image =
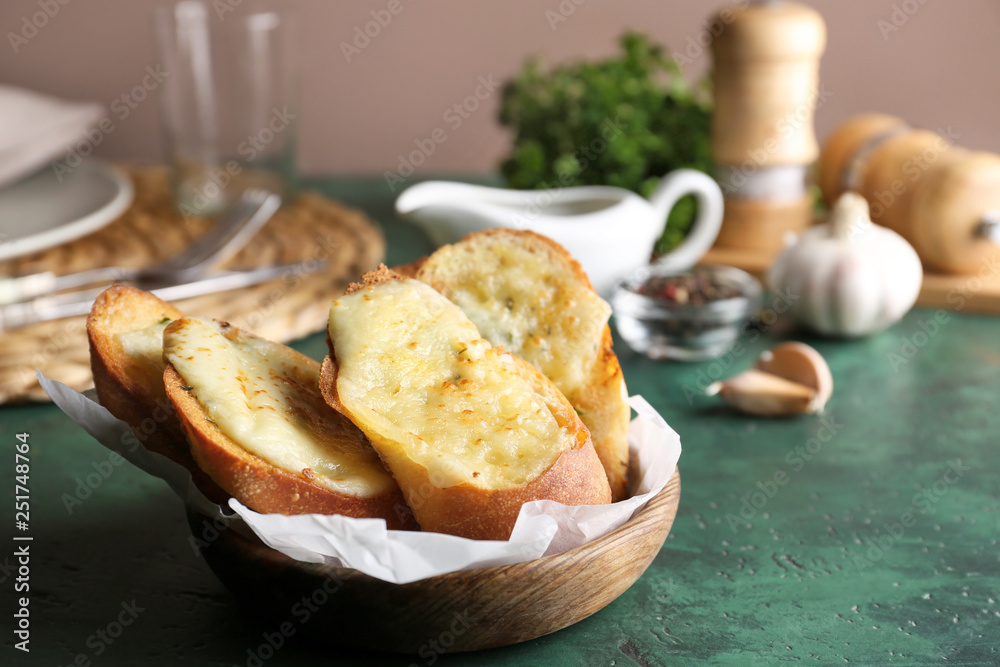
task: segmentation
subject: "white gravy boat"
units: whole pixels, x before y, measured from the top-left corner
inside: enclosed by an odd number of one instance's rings
[[[681,197],[692,193],[698,201],[698,215],[687,238],[673,251],[659,258],[656,263],[680,271],[691,267],[708,251],[719,232],[723,214],[723,198],[720,188],[712,178],[700,171],[681,168],[665,176],[649,200],[622,188],[607,186],[587,186],[559,189],[522,191],[442,181],[429,181],[411,186],[398,197],[395,205],[397,213],[419,225],[437,246],[455,242],[470,233],[496,227],[531,230],[557,241],[581,264],[598,293],[608,299],[618,282],[633,270],[648,263],[654,243],[662,233],[669,212]]]

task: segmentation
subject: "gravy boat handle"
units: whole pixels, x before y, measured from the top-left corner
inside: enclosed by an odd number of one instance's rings
[[[689,194],[695,196],[698,204],[698,213],[690,231],[684,241],[669,253],[658,258],[653,264],[671,270],[683,271],[695,265],[711,247],[719,233],[722,223],[724,207],[723,195],[719,186],[713,178],[703,172],[692,169],[678,169],[666,175],[649,198],[658,217],[665,222],[670,212],[680,199]]]

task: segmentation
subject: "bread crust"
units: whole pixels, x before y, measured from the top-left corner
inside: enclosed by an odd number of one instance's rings
[[[631,410],[625,399],[627,395],[622,370],[613,349],[613,342],[610,327],[605,325],[597,354],[589,358],[580,358],[579,363],[589,365],[589,380],[580,387],[559,387],[580,414],[592,437],[595,448],[607,475],[614,501],[628,498],[628,473],[629,461],[628,438]],[[416,278],[430,285],[447,297],[454,289],[449,266],[442,266],[444,253],[457,246],[479,245],[486,247],[495,243],[511,243],[533,253],[544,253],[552,266],[562,266],[583,288],[593,291],[593,287],[581,266],[561,245],[549,238],[531,231],[497,228],[469,234],[456,244],[444,247],[429,257],[407,266],[410,270],[416,268]]]
[[[305,476],[291,475],[240,447],[206,419],[204,411],[184,385],[180,375],[168,363],[162,374],[153,375],[127,354],[117,338],[118,334],[142,329],[160,322],[165,318],[176,320],[186,316],[179,309],[147,292],[129,286],[113,286],[98,296],[87,321],[92,367],[99,400],[110,412],[130,425],[148,449],[165,455],[184,466],[191,472],[197,486],[214,502],[224,504],[231,495],[258,512],[344,514],[349,516],[385,518],[390,529],[416,529],[417,525],[398,488],[394,486],[382,494],[368,498],[356,498],[339,494],[309,481]],[[317,362],[281,345],[285,353],[294,355],[296,364],[317,366]],[[330,415],[339,420],[344,418],[331,411]]]
[[[489,489],[466,482],[444,488],[435,485],[428,470],[415,461],[385,454],[398,448],[377,433],[365,432],[394,475],[422,529],[476,539],[505,540],[509,538],[522,504],[531,500],[550,499],[570,505],[605,504],[611,502],[611,491],[603,468],[591,441],[589,433],[572,406],[548,378],[527,362],[512,356],[517,371],[545,400],[558,424],[567,427],[573,441],[555,460],[549,468],[531,481],[513,488]],[[320,373],[320,388],[328,404],[353,422],[359,423],[357,416],[341,401],[337,385],[339,371],[335,343],[328,334],[327,339],[330,355],[325,358]],[[405,280],[404,276],[382,267],[366,275],[351,291],[393,280]]]
[[[371,287],[381,283],[395,281],[404,281],[409,277],[387,267],[384,263],[380,263],[376,268],[361,275],[361,282],[351,282],[345,291],[345,295],[351,294],[367,287]],[[328,346],[330,342],[329,332],[327,338]]]
[[[183,428],[190,442],[195,460],[222,489],[248,507],[258,512],[289,515],[313,513],[322,514],[339,514],[360,518],[384,518],[389,529],[411,530],[418,528],[398,488],[393,486],[379,495],[364,498],[345,495],[313,482],[304,474],[293,474],[275,466],[243,448],[209,420],[202,406],[184,385],[182,378],[173,366],[168,364],[163,377],[167,394],[175,406]]]
[[[629,458],[628,435],[631,418],[631,409],[626,400],[627,391],[619,361],[612,348],[612,333],[606,325],[602,338],[600,352],[591,375],[592,382],[582,389],[571,393],[570,401],[581,414],[583,420],[590,430],[595,442],[595,448],[606,473],[615,502],[629,498],[628,483]]]
[[[416,279],[423,265],[427,261],[427,256],[424,256],[414,261],[406,264],[393,266],[390,270],[404,277]]]
[[[86,321],[92,373],[99,402],[114,416],[130,425],[137,438],[150,450],[166,456],[189,470],[197,487],[214,502],[224,502],[227,496],[195,462],[172,404],[167,398],[161,375],[151,373],[127,354],[117,338],[119,334],[146,328],[168,318],[172,320],[185,316],[180,310],[150,293],[130,286],[115,285],[108,288],[97,297]]]

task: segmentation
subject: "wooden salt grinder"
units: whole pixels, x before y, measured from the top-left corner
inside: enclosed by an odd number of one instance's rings
[[[713,43],[715,107],[712,126],[713,153],[719,182],[726,196],[725,217],[716,245],[728,248],[753,250],[772,258],[783,248],[786,233],[802,231],[811,221],[812,203],[808,190],[808,169],[820,153],[812,124],[818,96],[819,62],[826,43],[826,28],[821,16],[814,10],[796,2],[756,2],[743,7],[722,9],[715,19],[725,26]]]

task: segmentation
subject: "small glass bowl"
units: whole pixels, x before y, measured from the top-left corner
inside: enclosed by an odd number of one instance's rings
[[[759,281],[744,271],[728,266],[706,265],[683,271],[658,268],[655,263],[637,270],[618,285],[612,299],[617,331],[634,351],[656,360],[670,359],[684,361],[697,361],[715,358],[721,355],[735,343],[744,324],[759,311],[762,301],[762,287]],[[716,286],[731,288],[737,295],[693,304],[689,299],[684,303],[661,296],[644,295],[637,292],[643,285],[656,277],[678,276],[682,274],[692,275],[694,281],[707,281]]]

